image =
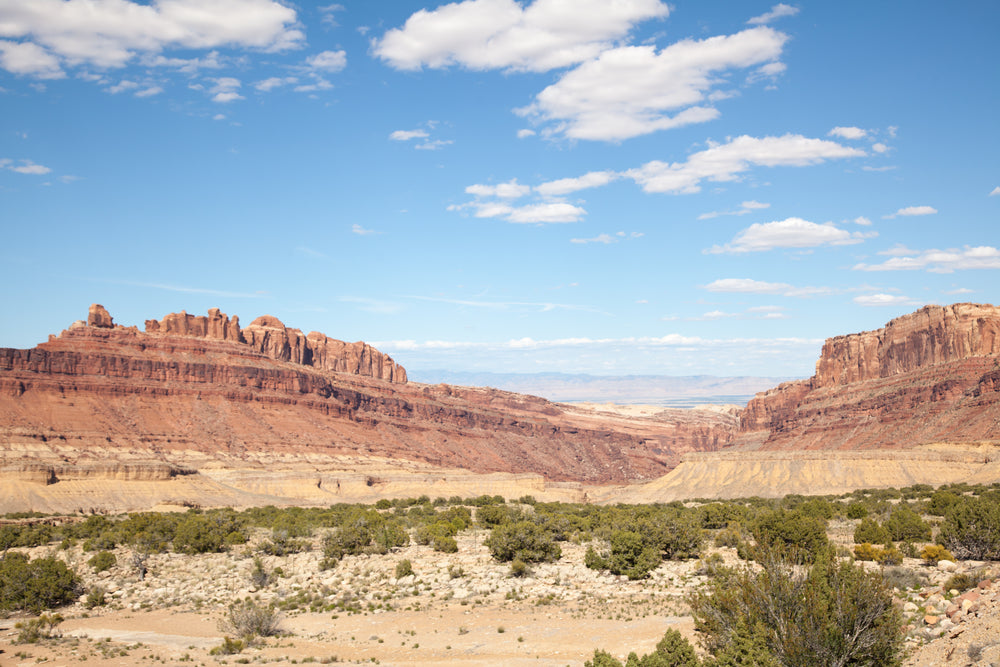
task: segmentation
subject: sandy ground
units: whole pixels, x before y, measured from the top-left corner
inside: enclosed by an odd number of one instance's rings
[[[68,620],[59,627],[64,637],[34,645],[14,644],[13,618],[0,622],[0,664],[109,665],[141,664],[149,660],[175,664],[226,664],[245,658],[255,663],[330,662],[373,662],[401,667],[444,663],[473,666],[502,665],[546,666],[581,665],[598,646],[624,657],[631,649],[641,653],[650,652],[668,627],[675,627],[691,637],[694,628],[689,618],[649,616],[628,621],[600,619],[577,615],[572,607],[549,609],[525,603],[515,608],[490,608],[470,610],[457,605],[428,612],[407,611],[337,616],[326,613],[308,613],[284,619],[280,627],[290,635],[269,639],[260,646],[232,656],[210,656],[207,651],[223,641],[218,627],[219,614],[164,610],[137,613],[121,611]]]

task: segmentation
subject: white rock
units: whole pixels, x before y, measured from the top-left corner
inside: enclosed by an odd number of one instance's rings
[[[955,562],[947,560],[940,560],[937,565],[938,569],[944,572],[952,572],[956,571],[958,566]]]

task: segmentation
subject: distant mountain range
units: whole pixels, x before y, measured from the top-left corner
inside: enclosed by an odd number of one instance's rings
[[[410,371],[410,380],[432,384],[441,383],[464,386],[493,388],[538,396],[557,402],[585,402],[662,405],[666,407],[688,407],[698,404],[731,404],[744,405],[758,392],[769,389],[794,378],[784,377],[721,377],[705,375],[689,376],[643,375],[613,376],[598,376],[585,374],[541,373],[536,374],[460,372],[441,370]]]

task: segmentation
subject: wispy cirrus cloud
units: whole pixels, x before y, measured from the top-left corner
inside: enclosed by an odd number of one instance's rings
[[[904,306],[910,307],[924,304],[921,302],[905,296],[885,293],[873,293],[875,294],[859,295],[852,300],[859,305],[867,307]]]
[[[609,245],[623,240],[640,238],[645,235],[640,232],[635,232],[627,233],[623,231],[618,231],[614,235],[603,233],[591,238],[573,238],[569,241],[574,244],[588,244],[595,243]]]
[[[865,239],[877,235],[877,232],[849,232],[839,228],[832,223],[819,224],[793,217],[778,221],[751,225],[735,236],[731,242],[721,246],[713,246],[705,251],[710,254],[734,254],[766,251],[783,248],[810,248],[829,245],[835,246],[861,243]]]
[[[751,25],[762,25],[770,23],[780,18],[797,15],[799,11],[799,8],[782,3],[773,6],[771,10],[761,15],[749,19],[747,23]]]
[[[742,202],[739,208],[726,211],[714,211],[700,214],[697,219],[702,220],[711,219],[723,216],[742,216],[753,212],[753,211],[766,209],[770,207],[770,203],[763,203],[752,200]]]
[[[766,294],[793,297],[809,297],[833,294],[837,290],[827,287],[798,287],[782,282],[771,282],[745,278],[727,278],[716,280],[702,287],[706,290],[712,292],[751,294]]]
[[[960,249],[955,248],[943,250],[936,249],[922,250],[913,250],[900,245],[878,254],[890,256],[888,260],[878,264],[860,263],[853,266],[853,270],[868,271],[906,271],[923,270],[934,273],[949,273],[959,270],[986,269],[1000,269],[1000,250],[992,246],[966,246]]]

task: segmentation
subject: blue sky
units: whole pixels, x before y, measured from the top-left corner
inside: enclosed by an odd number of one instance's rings
[[[200,315],[213,306],[248,321],[267,312],[296,328],[372,343],[393,355],[419,381],[421,368],[460,371],[809,376],[825,337],[870,329],[928,303],[995,302],[1000,281],[999,3],[830,3],[676,2],[649,0],[476,0],[447,4],[404,2],[281,3],[270,0],[0,0],[0,194],[1,346],[32,347],[102,302],[121,325],[182,310]]]

